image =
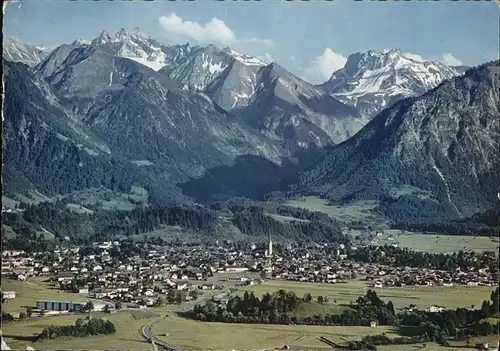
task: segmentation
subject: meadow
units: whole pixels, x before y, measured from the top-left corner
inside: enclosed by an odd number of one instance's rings
[[[459,251],[472,251],[479,252],[490,251],[499,252],[499,241],[488,237],[482,237],[451,235],[441,235],[427,234],[413,233],[411,234],[398,235],[397,242],[401,247],[406,247],[417,251],[439,253],[451,253]]]
[[[391,335],[395,333],[392,327],[379,327],[375,328],[365,327],[343,327],[321,326],[287,325],[237,324],[203,322],[176,317],[169,317],[153,326],[153,335],[170,334],[159,338],[185,350],[216,350],[269,349],[282,348],[285,344],[294,350],[330,350],[331,348],[318,339],[323,336],[332,341],[341,343],[345,340],[359,339],[361,335],[370,335],[384,333]]]
[[[451,253],[461,251],[473,251],[477,252],[492,251],[499,252],[500,241],[496,238],[455,235],[427,234],[416,232],[412,232],[389,229],[389,222],[379,215],[376,211],[378,205],[378,201],[358,201],[354,203],[343,206],[337,205],[331,205],[325,200],[315,197],[304,197],[285,201],[285,205],[301,208],[324,213],[337,220],[347,225],[354,222],[368,224],[376,228],[383,229],[383,234],[376,237],[377,245],[394,244],[416,251],[436,253]],[[349,233],[353,238],[363,233],[358,230],[350,230]],[[388,239],[392,236],[392,240]]]
[[[15,280],[2,277],[1,284],[2,291],[16,291],[16,299],[6,301],[8,302],[2,304],[3,311],[7,313],[20,312],[25,312],[27,307],[36,307],[36,300],[61,300],[79,302],[86,302],[90,300],[84,296],[65,292],[51,288],[49,284],[47,283],[48,277],[31,277],[26,281]]]
[[[461,286],[445,287],[435,286],[391,287],[379,288],[375,289],[370,287],[366,281],[358,280],[350,280],[345,283],[330,284],[272,280],[259,284],[247,287],[247,289],[254,292],[257,296],[261,296],[267,292],[272,293],[281,289],[293,291],[300,297],[307,293],[311,294],[314,301],[319,295],[328,297],[329,304],[338,305],[348,305],[351,301],[355,302],[358,297],[365,294],[368,289],[372,289],[376,291],[379,297],[386,301],[392,301],[397,309],[407,307],[412,304],[421,309],[427,308],[431,305],[438,305],[453,309],[459,307],[480,306],[484,300],[489,300],[493,287],[477,286]]]
[[[334,342],[341,343],[347,340],[359,339],[365,335],[386,333],[390,336],[396,336],[394,328],[381,326],[375,328],[363,327],[335,327],[317,326],[208,323],[171,316],[153,325],[153,334],[175,346],[187,350],[275,349],[288,345],[295,350],[327,350],[332,349],[318,339],[323,336]],[[50,325],[68,325],[87,315],[68,315],[48,317],[39,317],[1,325],[5,341],[12,349],[23,349],[28,345],[38,349],[76,349],[94,349],[151,350],[151,345],[143,340],[140,330],[146,324],[170,309],[164,308],[161,310],[128,310],[110,314],[96,312],[91,315],[96,318],[106,318],[112,321],[117,329],[117,334],[79,338],[64,338],[34,342],[28,340]],[[283,289],[295,291],[300,297],[308,291],[315,298],[319,295],[328,296],[330,303],[324,306],[313,302],[302,304],[296,312],[296,316],[303,315],[333,313],[338,312],[344,308],[341,304],[347,304],[365,292],[368,287],[365,281],[351,281],[345,284],[321,284],[283,281],[267,281],[262,284],[247,287],[258,295]],[[391,299],[397,307],[401,307],[414,304],[420,307],[427,307],[431,304],[441,304],[449,307],[479,305],[483,299],[489,298],[491,287],[419,287],[414,290],[406,288],[377,289],[378,295],[385,299]],[[14,305],[33,304],[39,298],[53,298],[75,300],[81,296],[58,292],[49,288],[43,278],[33,278],[31,282],[24,282],[2,279],[2,288],[9,288],[17,291],[22,302],[12,301],[4,305],[6,308],[24,311]],[[377,348],[382,351],[415,350],[415,345],[409,346],[385,346]],[[422,350],[444,351],[451,349],[429,343]],[[221,277],[213,277],[214,282]],[[462,349],[465,345],[456,344]],[[495,341],[490,337],[489,342]]]
[[[378,201],[373,201],[369,200],[359,201],[346,205],[339,205],[329,204],[326,200],[311,196],[288,200],[283,205],[307,209],[312,211],[325,213],[334,219],[347,224],[353,222],[360,223],[358,222],[374,224],[379,227],[383,227],[388,228],[388,221],[376,212],[378,205]]]
[[[34,342],[29,340],[32,337],[39,334],[43,329],[52,325],[68,325],[73,324],[79,318],[85,318],[87,314],[56,316],[46,317],[37,317],[28,319],[21,321],[2,324],[3,337],[8,346],[12,349],[25,349],[28,345],[36,349],[92,349],[149,350],[153,347],[144,340],[141,334],[141,327],[158,316],[155,314],[147,311],[133,310],[135,311],[128,310],[110,314],[100,312],[91,313],[92,318],[104,318],[113,322],[117,330],[116,334],[76,338],[62,338]]]

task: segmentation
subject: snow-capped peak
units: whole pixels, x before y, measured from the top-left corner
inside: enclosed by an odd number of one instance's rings
[[[34,66],[40,62],[48,55],[50,51],[49,49],[39,45],[36,46],[23,43],[13,38],[5,37],[3,39],[3,57],[8,60],[15,62],[22,62],[30,66]]]
[[[243,54],[229,47],[225,47],[222,51],[228,54],[238,61],[245,65],[250,66],[266,66],[266,64],[257,58],[246,54]]]
[[[120,57],[131,59],[156,71],[158,71],[169,63],[168,57],[162,45],[158,43],[136,27],[132,29],[121,29],[117,32],[112,32],[105,30],[96,38],[91,43],[91,45],[98,46],[105,46]]]
[[[91,41],[83,39],[79,37],[71,44],[74,45],[91,45]]]
[[[366,115],[371,116],[399,99],[410,96],[419,95],[437,86],[444,80],[449,79],[461,73],[457,70],[437,61],[426,61],[419,55],[402,52],[398,49],[386,49],[381,52],[377,52],[372,50],[356,53],[349,56],[344,67],[334,73],[328,81],[321,85],[323,89],[345,103],[358,107]]]
[[[139,40],[144,41],[150,38],[137,27],[129,30],[122,27],[118,32],[111,32],[106,30],[102,31],[100,35],[96,40],[99,40],[101,44],[110,43],[116,43],[123,42],[129,40]]]

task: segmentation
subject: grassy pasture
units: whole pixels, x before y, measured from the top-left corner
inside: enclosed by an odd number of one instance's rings
[[[51,288],[45,281],[49,277],[32,277],[25,281],[13,280],[2,276],[1,286],[3,291],[16,291],[16,298],[3,304],[3,309],[6,313],[19,312],[24,312],[28,306],[35,307],[37,300],[61,300],[79,302],[85,302],[91,300],[81,295],[64,292]]]
[[[391,327],[379,327],[375,328],[365,327],[345,327],[289,325],[240,324],[217,323],[196,321],[177,317],[170,317],[153,326],[153,334],[158,335],[168,333],[168,336],[159,338],[185,350],[216,350],[269,349],[280,348],[287,345],[296,350],[309,350],[313,349],[324,350],[332,349],[318,339],[323,336],[334,342],[342,343],[342,339],[348,340],[357,339],[364,335],[371,335],[385,332],[390,335],[395,333]]]
[[[310,196],[296,199],[292,199],[285,202],[284,205],[307,209],[311,211],[320,212],[324,213],[337,220],[344,223],[358,222],[358,221],[375,224],[381,227],[388,227],[388,221],[382,216],[376,213],[378,202],[370,200],[359,201],[346,205],[330,205],[326,200]]]
[[[464,307],[470,307],[471,305],[480,306],[485,299],[489,299],[493,287],[475,286],[463,286],[443,287],[435,286],[431,287],[425,286],[416,286],[414,287],[399,287],[375,289],[379,297],[386,301],[390,300],[394,303],[395,307],[400,309],[413,304],[422,309],[426,308],[434,304],[441,305],[449,308]],[[355,302],[358,297],[365,294],[368,289],[372,289],[367,282],[359,280],[352,280],[345,283],[331,284],[313,283],[289,281],[277,281],[269,280],[261,284],[250,286],[247,289],[254,292],[257,296],[261,296],[267,292],[272,293],[281,289],[293,291],[300,297],[307,293],[311,294],[315,301],[318,295],[327,296],[331,305],[348,305],[351,301]]]
[[[135,350],[151,350],[152,346],[148,343],[144,341],[140,333],[141,327],[158,316],[148,311],[136,311],[123,311],[111,314],[101,313],[92,313],[92,318],[104,318],[113,322],[117,330],[115,334],[110,335],[94,336],[79,338],[62,338],[33,342],[26,340],[32,336],[38,334],[45,328],[51,325],[68,325],[73,324],[79,318],[85,318],[86,314],[47,317],[31,318],[20,322],[8,323],[2,326],[3,337],[8,346],[12,349],[24,349],[28,345],[36,349],[96,349]]]
[[[279,215],[277,214],[265,214],[268,216],[278,221],[285,223],[296,221],[297,222],[301,222],[306,223],[311,221],[308,220],[300,219],[292,217]]]
[[[366,224],[370,224],[377,228],[383,229],[385,233],[375,239],[379,245],[388,244],[396,244],[417,251],[439,253],[449,253],[456,252],[460,250],[481,252],[486,251],[499,251],[500,241],[496,238],[453,235],[430,234],[405,232],[389,229],[389,222],[376,212],[378,205],[378,201],[359,201],[346,205],[329,205],[326,200],[315,197],[304,197],[296,199],[288,200],[284,204],[290,206],[307,209],[313,211],[322,212],[339,221],[347,224],[360,221]],[[348,232],[354,237],[361,234],[361,231],[355,230]],[[395,240],[388,240],[391,236]]]
[[[477,252],[492,251],[498,252],[499,244],[498,240],[494,240],[488,237],[476,237],[466,236],[444,235],[423,234],[413,233],[414,234],[401,235],[397,238],[399,245],[403,247],[407,247],[416,251],[429,252],[451,253],[459,251],[473,251]]]
[[[433,234],[427,234],[416,232],[410,232],[398,230],[383,230],[380,234],[374,238],[378,245],[395,244],[417,251],[435,253],[451,253],[461,251],[473,251],[477,252],[492,251],[498,252],[500,243],[497,238],[455,235]],[[359,230],[352,230],[348,233],[354,238],[362,234]]]

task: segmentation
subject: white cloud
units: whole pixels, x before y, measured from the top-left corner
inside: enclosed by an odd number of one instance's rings
[[[228,45],[236,43],[237,41],[236,37],[232,30],[221,20],[217,18],[213,18],[204,24],[201,24],[197,22],[187,21],[183,20],[181,17],[174,13],[172,13],[167,16],[161,16],[158,21],[165,31],[175,39],[180,40],[194,41],[199,44],[217,44]]]
[[[174,13],[167,14],[169,15],[159,17],[159,23],[165,31],[170,41],[179,43],[192,42],[202,45],[212,44],[216,45],[229,46],[240,48],[245,52],[247,47],[264,46],[270,47],[275,45],[273,40],[254,37],[248,38],[237,38],[235,34],[223,20],[217,18],[213,18],[206,23],[202,23],[186,20]]]
[[[334,52],[331,48],[326,48],[322,55],[315,58],[312,63],[310,68],[306,70],[307,77],[311,83],[322,83],[330,78],[333,73],[339,69],[343,68],[347,60],[347,58],[341,54]]]
[[[256,57],[259,59],[264,62],[264,63],[269,64],[275,61],[275,59],[271,54],[267,53],[264,53],[266,54]]]
[[[420,55],[408,52],[403,54],[404,56],[414,60],[422,62],[427,61]]]
[[[463,65],[463,62],[459,59],[455,57],[450,53],[445,53],[441,56],[440,61],[443,63],[449,66],[458,66]]]

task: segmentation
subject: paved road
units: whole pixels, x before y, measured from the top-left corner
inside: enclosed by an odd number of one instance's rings
[[[144,326],[143,325],[142,332],[143,336],[149,341],[153,343],[153,341],[155,345],[159,345],[163,348],[169,351],[181,351],[178,349],[176,349],[170,345],[166,342],[161,340],[154,336],[152,336],[152,325],[166,318],[168,316],[164,316],[150,322]],[[155,346],[155,350],[157,349]]]
[[[152,335],[152,325],[168,317],[169,316],[165,315],[150,322],[142,327],[142,331],[143,337],[157,345],[159,345],[169,351],[181,351],[180,349],[176,349],[171,345],[164,341],[163,341]],[[207,300],[213,296],[208,296],[204,295],[196,300],[187,302],[183,304],[181,308],[177,309],[178,310],[172,313],[176,316],[176,313],[185,312],[191,310],[196,304],[200,304]],[[230,290],[226,290],[214,296],[216,300],[222,298],[230,293]]]

